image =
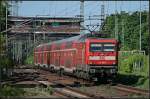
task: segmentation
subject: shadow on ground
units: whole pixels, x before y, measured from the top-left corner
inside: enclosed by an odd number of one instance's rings
[[[140,84],[141,82],[141,84],[145,82],[144,81],[148,78],[146,78],[142,76],[130,75],[118,74],[115,82],[120,84],[129,85],[134,86],[132,85]],[[139,82],[140,79],[140,83]]]

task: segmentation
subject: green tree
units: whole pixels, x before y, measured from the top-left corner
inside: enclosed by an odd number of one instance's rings
[[[5,5],[5,2],[4,1],[0,1],[0,31],[4,30],[3,29],[4,23],[5,14],[4,16]],[[3,46],[2,46],[4,41],[2,37],[3,37],[1,31],[0,33],[0,63],[2,63],[2,58]],[[2,68],[2,64],[0,64],[0,79],[1,81],[1,76],[2,72],[1,74]]]
[[[137,11],[134,12],[130,14],[125,12],[125,11],[120,12],[122,13],[117,14],[118,20],[118,33],[119,41],[120,41],[122,46],[121,47],[122,50],[138,50],[139,48],[139,37],[140,21],[140,13]],[[141,23],[142,29],[142,50],[145,50],[147,54],[148,52],[148,41],[149,37],[148,30],[149,32],[148,27],[148,16],[149,12],[147,11],[142,11],[141,16],[142,14],[142,25]],[[107,16],[105,21],[104,22],[104,30],[101,31],[108,34],[109,34],[108,38],[114,38],[115,36],[115,14],[110,14],[112,15]],[[123,34],[124,32],[124,46],[123,43]],[[122,34],[122,29],[124,30],[123,33]],[[122,24],[122,20],[123,22],[123,27]]]
[[[12,67],[12,60],[8,56],[6,52],[5,39],[5,33],[2,33],[1,31],[3,31],[7,28],[5,27],[6,25],[6,11],[8,14],[8,9],[7,11],[6,7],[8,3],[6,0],[1,0],[0,3],[0,79],[0,81],[2,77],[1,76],[3,75],[2,70],[5,69],[7,70],[11,65]],[[7,74],[6,72],[5,74]]]

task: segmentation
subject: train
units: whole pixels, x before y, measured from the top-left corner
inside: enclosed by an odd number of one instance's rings
[[[112,38],[104,38],[94,37],[90,35],[92,34],[83,34],[85,35],[81,35],[60,40],[47,43],[41,44],[34,48],[34,64],[42,68],[45,68],[51,71],[56,71],[60,73],[61,74],[65,73],[68,74],[81,78],[89,80],[97,81],[102,78],[105,78],[109,80],[113,80],[116,77],[118,69],[118,42],[116,39]]]

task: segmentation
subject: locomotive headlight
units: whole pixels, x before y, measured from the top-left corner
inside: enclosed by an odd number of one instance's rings
[[[114,56],[105,56],[105,60],[116,60],[116,57]]]
[[[90,73],[95,73],[95,69],[90,69]]]
[[[98,56],[89,56],[89,60],[99,60],[101,58]]]
[[[111,73],[115,73],[117,71],[115,69],[111,69]]]

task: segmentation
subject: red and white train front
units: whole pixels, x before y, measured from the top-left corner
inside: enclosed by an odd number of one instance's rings
[[[75,37],[68,39],[40,45],[35,48],[34,57],[34,59],[35,65],[39,65],[41,67],[47,68],[53,70],[55,70],[54,69],[60,72],[62,72],[71,73],[71,74],[81,78],[90,79],[97,79],[102,78],[111,79],[115,77],[117,73],[118,57],[118,52],[117,47],[118,45],[117,40],[113,39],[96,38],[83,36],[77,36],[79,37]]]
[[[118,57],[116,56],[118,56],[117,45],[117,41],[114,39],[86,39],[86,63],[90,68],[90,76],[91,74],[93,79],[94,77],[98,78],[107,77],[108,80],[109,76],[111,78],[116,76],[117,72]]]

